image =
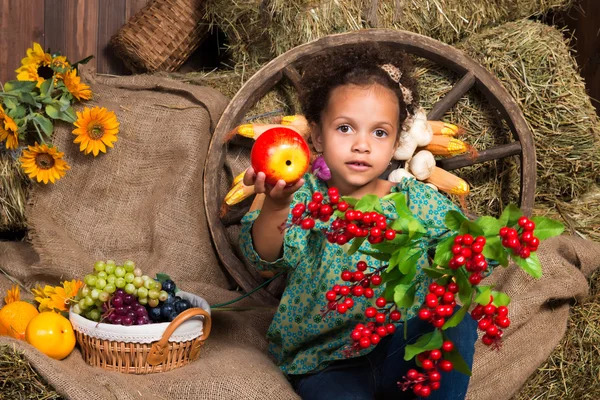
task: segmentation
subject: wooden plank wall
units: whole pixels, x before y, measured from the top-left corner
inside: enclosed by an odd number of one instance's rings
[[[110,39],[148,0],[0,0],[0,82],[4,82],[15,78],[15,70],[20,66],[20,62],[34,41],[40,43],[45,50],[59,51],[73,63],[89,55],[96,56],[89,64],[96,67],[98,72],[121,75],[129,72],[118,58],[113,55],[108,45]]]

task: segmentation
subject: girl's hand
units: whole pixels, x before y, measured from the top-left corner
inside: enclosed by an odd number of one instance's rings
[[[292,186],[286,186],[286,183],[283,179],[278,181],[275,186],[270,185],[265,182],[266,176],[264,172],[258,172],[257,174],[251,166],[246,171],[243,180],[244,185],[249,186],[254,185],[255,193],[265,193],[266,197],[265,202],[269,202],[272,207],[279,209],[288,208],[293,198],[293,194],[304,184],[304,179],[301,179]]]

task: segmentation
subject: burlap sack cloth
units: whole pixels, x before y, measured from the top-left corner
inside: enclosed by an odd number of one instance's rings
[[[237,297],[215,256],[206,224],[202,199],[202,178],[204,162],[211,133],[227,101],[215,90],[150,76],[119,77],[88,77],[95,95],[91,105],[98,104],[116,112],[122,126],[115,148],[98,157],[85,156],[72,141],[71,127],[64,124],[55,132],[55,142],[72,168],[55,186],[35,185],[27,215],[33,232],[33,243],[0,242],[0,265],[12,276],[30,285],[36,282],[56,283],[60,280],[81,277],[91,270],[94,261],[99,259],[134,260],[146,273],[167,272],[186,290],[203,296],[212,304]],[[164,373],[139,376],[108,372],[85,364],[77,349],[64,361],[51,360],[24,342],[0,337],[0,344],[10,343],[22,350],[33,365],[55,389],[70,399],[290,399],[298,398],[267,354],[265,333],[273,312],[268,311],[213,312],[213,329],[198,361],[180,369]],[[544,243],[538,252],[544,268],[544,278],[535,281],[516,268],[500,269],[487,279],[512,296],[511,313],[512,324],[506,333],[502,352],[492,351],[478,343],[474,369],[469,395],[470,399],[507,399],[516,392],[536,367],[546,359],[565,331],[570,301],[586,295],[588,288],[586,278],[600,264],[600,244],[562,236]],[[0,276],[0,290],[3,294],[9,286],[9,280]],[[252,305],[252,300],[246,300],[239,305]]]

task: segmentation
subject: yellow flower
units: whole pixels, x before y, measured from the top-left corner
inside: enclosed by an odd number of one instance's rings
[[[92,97],[92,93],[89,86],[81,82],[81,77],[77,76],[77,72],[74,68],[69,71],[67,71],[63,78],[64,83],[67,88],[72,95],[79,100],[88,100]]]
[[[16,124],[12,118],[5,114],[4,110],[0,104],[0,141],[6,140],[6,148],[11,149],[16,149],[18,146],[18,128]]]
[[[20,290],[18,286],[17,285],[13,285],[11,289],[8,290],[7,294],[4,299],[6,305],[13,302],[20,301]]]
[[[87,107],[81,112],[77,112],[78,120],[73,124],[78,128],[73,130],[73,134],[77,135],[73,143],[80,143],[80,150],[88,154],[92,151],[94,156],[98,155],[100,151],[106,153],[106,146],[113,148],[113,143],[117,141],[117,136],[120,124],[117,120],[115,113],[104,108],[95,107],[91,109]]]
[[[49,181],[53,183],[65,175],[67,169],[71,169],[62,158],[64,153],[60,152],[54,147],[49,148],[47,144],[39,145],[36,141],[35,146],[28,146],[28,150],[23,150],[23,154],[20,158],[21,166],[25,173],[32,179],[37,178],[38,183],[43,181],[46,185]]]
[[[71,300],[77,293],[83,284],[83,282],[79,280],[74,280],[70,281],[66,281],[62,282],[62,286],[53,287],[47,285],[43,288],[39,285],[31,290],[34,295],[34,299],[39,303],[38,309],[40,312],[47,311],[68,311]]]
[[[56,71],[59,77],[62,77],[64,73],[68,71],[70,67],[70,65],[65,56],[57,56],[52,59],[52,60],[51,64],[52,68]]]
[[[33,47],[27,50],[27,56],[21,60],[22,66],[16,70],[17,74],[17,79],[21,81],[37,81],[38,88],[46,79],[53,77],[53,71],[50,66],[52,62],[52,58],[49,53],[45,53],[40,45],[34,42]]]

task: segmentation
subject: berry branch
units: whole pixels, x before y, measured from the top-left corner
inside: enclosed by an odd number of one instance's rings
[[[471,221],[455,210],[446,214],[443,234],[434,237],[409,210],[404,193],[393,193],[380,199],[373,195],[365,195],[359,200],[349,197],[341,197],[337,188],[331,187],[326,194],[315,192],[307,203],[296,203],[291,212],[291,224],[306,230],[321,230],[329,243],[343,246],[349,255],[359,252],[380,261],[381,266],[373,266],[364,261],[357,262],[353,270],[347,269],[340,274],[341,282],[326,292],[326,304],[321,311],[323,316],[333,312],[343,314],[354,307],[355,300],[364,296],[366,302],[374,302],[364,310],[364,315],[368,322],[357,324],[352,332],[346,353],[348,357],[377,344],[385,337],[394,333],[403,316],[402,310],[411,309],[418,300],[416,294],[420,285],[428,284],[428,292],[417,314],[418,318],[432,325],[433,329],[405,348],[405,361],[416,357],[416,363],[423,371],[411,369],[398,385],[404,390],[412,389],[417,396],[426,397],[439,388],[443,373],[455,369],[470,376],[470,370],[451,341],[446,338],[444,331],[458,325],[469,311],[472,304],[476,303],[470,314],[484,333],[482,343],[499,351],[504,330],[510,326],[508,315],[509,296],[488,286],[480,286],[481,280],[499,264],[507,268],[510,259],[527,273],[537,278],[541,277],[541,266],[536,253],[541,240],[561,234],[564,228],[561,223],[542,217],[526,218],[515,205],[509,205],[498,219],[488,216]],[[435,255],[427,258],[428,265],[421,270],[431,279],[427,280],[417,274],[418,264],[423,254],[434,247]],[[382,201],[393,201],[398,215],[391,218],[383,212]],[[383,294],[376,296],[376,288]]]

